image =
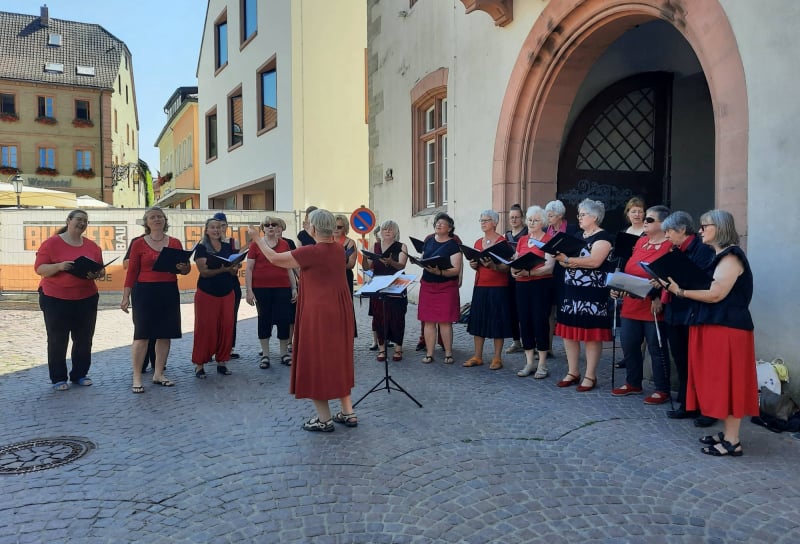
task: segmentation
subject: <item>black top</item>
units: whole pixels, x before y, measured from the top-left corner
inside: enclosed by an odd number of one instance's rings
[[[202,291],[212,296],[221,297],[226,295],[233,290],[233,283],[231,279],[237,279],[229,273],[223,273],[210,277],[204,277],[200,276],[198,279],[197,288]],[[196,248],[194,257],[196,262],[200,258],[206,258],[211,253],[203,243],[199,243]],[[220,251],[214,254],[226,258],[233,254],[232,246],[226,242],[222,242]],[[210,264],[209,268],[217,268]]]
[[[459,245],[454,238],[450,238],[446,241],[442,243],[437,242],[434,235],[425,239],[425,245],[422,257],[426,258],[438,256],[443,257],[449,257],[456,253],[460,253]],[[458,281],[458,276],[447,277],[433,274],[424,269],[422,277],[422,280],[435,283],[440,283],[450,281]]]
[[[371,266],[375,275],[393,275],[398,271],[394,267],[388,266],[377,260],[371,260]],[[387,250],[388,257],[395,261],[399,261],[399,257],[402,250],[402,244],[396,240]],[[383,254],[380,242],[375,242],[373,249],[375,254]]]
[[[664,316],[666,323],[673,325],[689,325],[694,318],[698,303],[684,298],[673,296],[670,301],[665,307]],[[713,249],[706,244],[704,244],[698,236],[694,235],[694,237],[684,251],[684,254],[695,264],[703,270],[707,270],[714,258],[715,254]],[[676,246],[670,251],[680,251]]]
[[[698,303],[697,314],[693,324],[713,324],[738,329],[753,330],[754,326],[749,310],[749,304],[752,297],[753,285],[753,276],[747,259],[742,249],[737,246],[729,246],[716,255],[707,269],[713,273],[722,258],[730,254],[735,255],[741,262],[744,268],[743,272],[736,280],[732,289],[724,299],[716,303]]]
[[[316,243],[312,236],[305,230],[302,230],[298,233],[297,238],[301,245],[302,246],[315,245]]]
[[[522,230],[516,235],[513,234],[511,230],[505,231],[505,238],[507,242],[508,242],[515,248],[520,239],[524,236],[528,234],[528,230],[527,226],[523,226]]]

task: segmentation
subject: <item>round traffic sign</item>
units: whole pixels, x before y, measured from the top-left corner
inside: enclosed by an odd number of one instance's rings
[[[355,231],[361,234],[367,234],[374,230],[376,223],[376,218],[374,213],[368,208],[363,206],[353,211],[350,217],[350,225]]]

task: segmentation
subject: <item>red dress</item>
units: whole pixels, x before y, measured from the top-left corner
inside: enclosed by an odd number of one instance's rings
[[[353,357],[354,315],[352,299],[347,284],[340,279],[344,276],[346,267],[341,245],[334,243],[319,243],[301,247],[291,252],[301,269],[292,357],[290,392],[297,398],[306,398],[314,400],[329,400],[349,396],[354,385],[354,361]]]

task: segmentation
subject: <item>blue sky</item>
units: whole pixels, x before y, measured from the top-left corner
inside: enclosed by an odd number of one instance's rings
[[[51,18],[99,24],[127,45],[132,55],[140,130],[139,147],[140,158],[146,161],[155,175],[159,165],[158,151],[154,144],[167,119],[162,108],[178,86],[196,86],[196,69],[207,1],[200,0],[0,0],[0,11],[39,15],[41,6],[46,3]]]

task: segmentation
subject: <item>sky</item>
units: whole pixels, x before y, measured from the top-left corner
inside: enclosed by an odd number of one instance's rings
[[[155,176],[159,166],[158,150],[154,145],[168,118],[162,109],[178,86],[197,86],[196,71],[207,1],[201,0],[0,0],[0,11],[39,16],[41,5],[47,4],[51,18],[98,24],[126,44],[132,56],[133,72],[137,103],[140,135],[138,144],[140,158],[146,161]]]

